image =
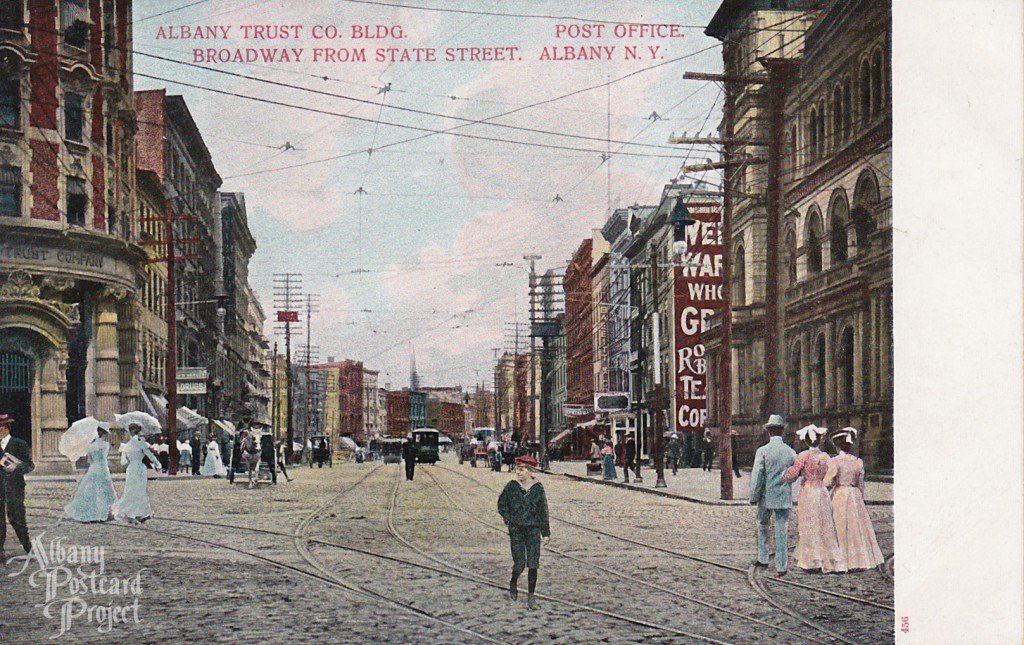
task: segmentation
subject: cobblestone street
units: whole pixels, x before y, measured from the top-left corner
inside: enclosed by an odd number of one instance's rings
[[[83,575],[64,575],[54,560],[48,588],[38,559],[9,561],[2,571],[6,602],[0,615],[0,643],[36,644],[56,636],[74,643],[271,642],[306,643],[350,642],[665,643],[879,643],[892,642],[893,613],[892,560],[884,569],[826,576],[792,571],[786,579],[750,566],[754,555],[754,508],[744,505],[712,506],[576,481],[557,474],[540,475],[550,500],[552,540],[542,552],[537,611],[526,608],[524,575],[519,602],[510,601],[505,590],[511,568],[508,539],[496,510],[497,495],[511,475],[457,464],[450,458],[435,466],[418,465],[414,482],[406,481],[400,465],[342,463],[328,469],[296,469],[294,482],[252,490],[217,478],[150,481],[155,519],[142,526],[56,522],[75,485],[72,481],[36,480],[29,483],[27,501],[31,533],[56,561],[62,556]],[[885,556],[893,555],[892,506],[870,506],[869,511]],[[138,582],[112,588],[114,578]],[[10,534],[6,547],[9,556],[17,544]],[[795,522],[791,522],[790,550],[795,546]],[[107,611],[137,602],[137,609]],[[72,560],[99,554],[83,565]]]

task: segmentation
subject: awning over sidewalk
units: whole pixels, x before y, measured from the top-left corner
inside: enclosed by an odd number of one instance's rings
[[[226,433],[230,436],[235,436],[236,432],[236,428],[232,422],[225,420],[217,420],[213,420],[213,424],[222,429]]]

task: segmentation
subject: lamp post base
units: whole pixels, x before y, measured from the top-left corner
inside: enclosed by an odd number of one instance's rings
[[[656,480],[654,487],[657,488],[667,488],[667,484],[665,479],[662,477]]]

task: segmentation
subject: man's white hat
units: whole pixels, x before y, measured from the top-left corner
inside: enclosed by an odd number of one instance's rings
[[[765,425],[764,423],[764,428],[775,427],[785,427],[785,423],[783,417],[777,414],[771,414],[768,421]]]

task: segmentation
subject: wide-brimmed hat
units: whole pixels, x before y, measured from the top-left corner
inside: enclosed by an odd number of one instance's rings
[[[515,459],[515,464],[518,466],[526,466],[532,468],[538,468],[538,462],[533,457],[529,456],[522,456]]]
[[[796,431],[797,436],[802,440],[811,442],[812,443],[816,442],[818,438],[823,436],[828,432],[828,428],[819,427],[814,424],[810,424]]]
[[[840,439],[844,439],[851,444],[855,442],[859,431],[853,427],[845,427],[834,434],[832,438],[833,440]]]
[[[784,420],[782,416],[777,414],[772,414],[769,418],[767,423],[764,424],[763,428],[776,427],[784,428],[785,424]]]

